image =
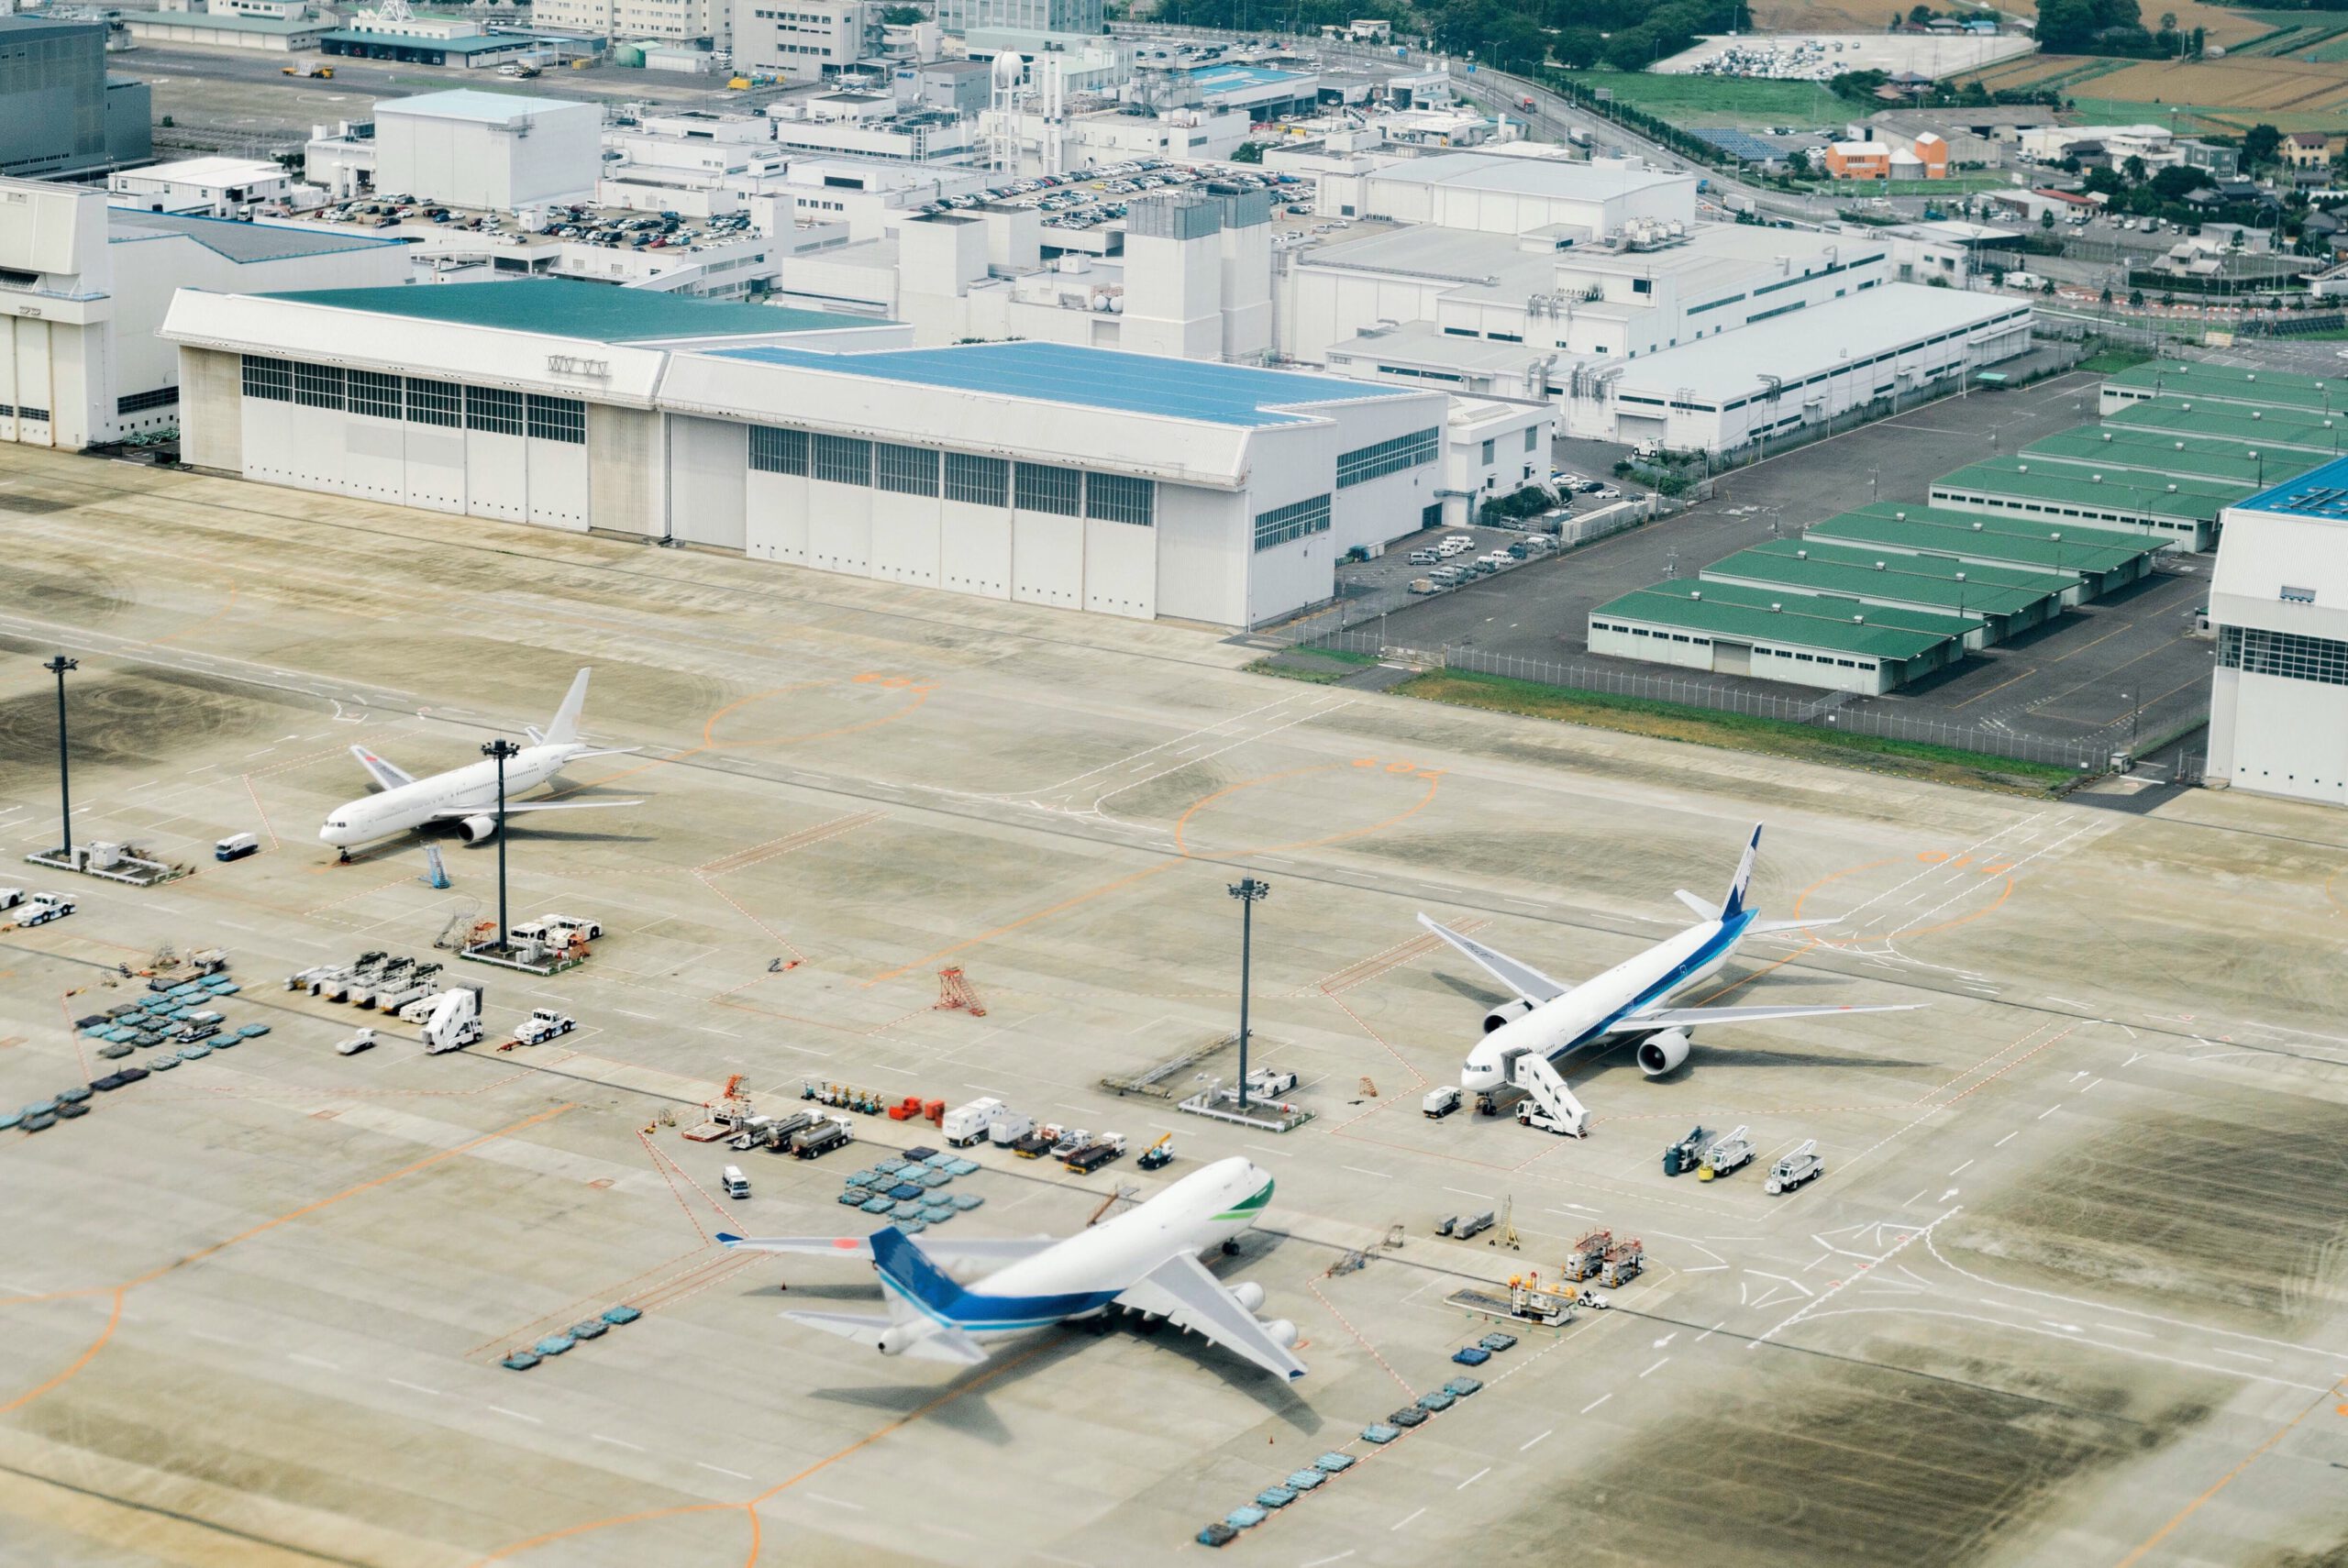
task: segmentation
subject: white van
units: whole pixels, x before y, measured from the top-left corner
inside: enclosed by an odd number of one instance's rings
[[[737,1165],[728,1165],[724,1167],[722,1174],[722,1184],[728,1198],[737,1199],[747,1198],[750,1194],[750,1187],[748,1178]]]

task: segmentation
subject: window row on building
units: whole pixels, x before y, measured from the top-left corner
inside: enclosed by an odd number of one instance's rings
[[[2022,500],[2008,496],[1936,488],[1929,499],[1935,502],[1944,499],[2004,511],[2077,518],[2088,523],[2107,524],[2121,528],[2150,529],[2186,533],[2197,532],[2197,525],[2190,521],[2170,521],[2138,513],[2119,512],[2093,507],[2078,507]]]
[[[1440,455],[1440,429],[1430,428],[1389,438],[1339,456],[1336,465],[1336,485],[1340,489],[1368,481],[1396,472],[1434,462]]]
[[[586,404],[578,400],[249,355],[242,359],[242,387],[246,397],[351,412],[375,417],[583,445],[586,439]]]
[[[149,392],[123,396],[117,399],[117,417],[156,408],[175,405],[181,400],[178,387],[172,386]]]
[[[34,422],[47,422],[50,416],[50,410],[28,405],[18,406],[0,403],[0,418],[15,418]]]
[[[2220,668],[2329,684],[2348,685],[2348,642],[2253,627],[2224,625],[2220,627]]]
[[[1331,526],[1331,494],[1325,493],[1256,514],[1255,521],[1254,549],[1258,552],[1315,534],[1327,532]]]
[[[751,425],[748,430],[748,466],[752,469],[964,502],[1146,526],[1155,525],[1155,482],[1145,479],[780,427]]]
[[[1593,618],[1590,624],[1592,631],[1610,631],[1662,641],[1666,640],[1700,646],[1710,646],[1713,640],[1707,636],[1645,628],[1624,623],[1612,623]],[[1755,645],[1751,649],[1753,654],[1866,670],[1877,670],[1877,661],[1863,658],[1850,658],[1826,654],[1811,654],[1790,649],[1781,649]]]

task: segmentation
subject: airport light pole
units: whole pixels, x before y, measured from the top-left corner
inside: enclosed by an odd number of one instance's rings
[[[78,668],[78,660],[68,658],[61,653],[40,667],[56,675],[61,795],[61,856],[70,863],[72,858],[71,816],[65,689],[65,674]]]
[[[1242,983],[1240,999],[1238,1090],[1238,1107],[1243,1113],[1248,1107],[1247,1051],[1249,1033],[1249,1004],[1253,907],[1269,894],[1268,884],[1251,877],[1228,886],[1228,894],[1243,903]]]
[[[510,949],[510,926],[508,919],[506,863],[506,815],[505,762],[523,748],[503,736],[482,745],[482,752],[495,761],[498,791],[496,823],[496,834],[498,845],[498,930],[496,948],[502,955]]]

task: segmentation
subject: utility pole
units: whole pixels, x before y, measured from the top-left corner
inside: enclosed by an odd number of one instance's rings
[[[1228,886],[1229,895],[1243,903],[1242,984],[1240,1000],[1238,1088],[1238,1107],[1244,1114],[1248,1105],[1247,1053],[1249,1032],[1249,1004],[1253,907],[1268,896],[1270,890],[1268,884],[1251,877]]]
[[[61,856],[70,863],[72,856],[72,840],[65,690],[65,674],[78,668],[78,660],[69,658],[60,653],[41,667],[54,674],[57,679],[57,698],[61,827]]]
[[[506,814],[505,762],[523,749],[518,745],[502,736],[482,745],[482,752],[496,762],[497,793],[496,834],[498,847],[498,924],[495,949],[502,955],[508,953],[510,946],[506,866]]]

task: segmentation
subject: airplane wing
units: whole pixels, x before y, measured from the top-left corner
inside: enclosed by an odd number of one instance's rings
[[[961,1331],[947,1325],[936,1325],[906,1344],[903,1353],[917,1358],[947,1362],[962,1365],[975,1365],[988,1359],[985,1349]],[[881,1335],[893,1325],[892,1318],[795,1310],[782,1311],[782,1318],[826,1331],[876,1350],[880,1348]]]
[[[1303,1376],[1307,1369],[1288,1349],[1270,1337],[1263,1326],[1194,1256],[1185,1253],[1173,1256],[1116,1297],[1116,1304],[1168,1319],[1180,1328],[1200,1333],[1268,1372],[1290,1380]]]
[[[1523,998],[1539,1003],[1555,999],[1572,988],[1470,938],[1457,933],[1422,913],[1418,916],[1419,923],[1445,941]]]
[[[1664,1028],[1687,1028],[1711,1024],[1752,1022],[1804,1017],[1917,1010],[1930,1004],[1912,1004],[1750,1006],[1746,1007],[1659,1009],[1627,1016],[1612,1026],[1610,1033]]]
[[[390,790],[415,782],[412,776],[363,746],[354,745],[349,747],[350,753],[364,767],[381,789]]]
[[[508,815],[525,812],[553,810],[609,808],[641,805],[642,800],[598,801],[508,801],[504,809]],[[476,816],[495,814],[495,806],[490,805],[442,809],[433,813],[433,820],[459,820]]]
[[[1030,1257],[1056,1244],[1058,1239],[1047,1237],[1019,1239],[982,1238],[948,1239],[925,1236],[912,1239],[914,1245],[933,1261],[942,1264],[1006,1264]],[[733,1250],[807,1255],[830,1255],[869,1260],[873,1256],[869,1236],[747,1238],[722,1232],[714,1239]]]

